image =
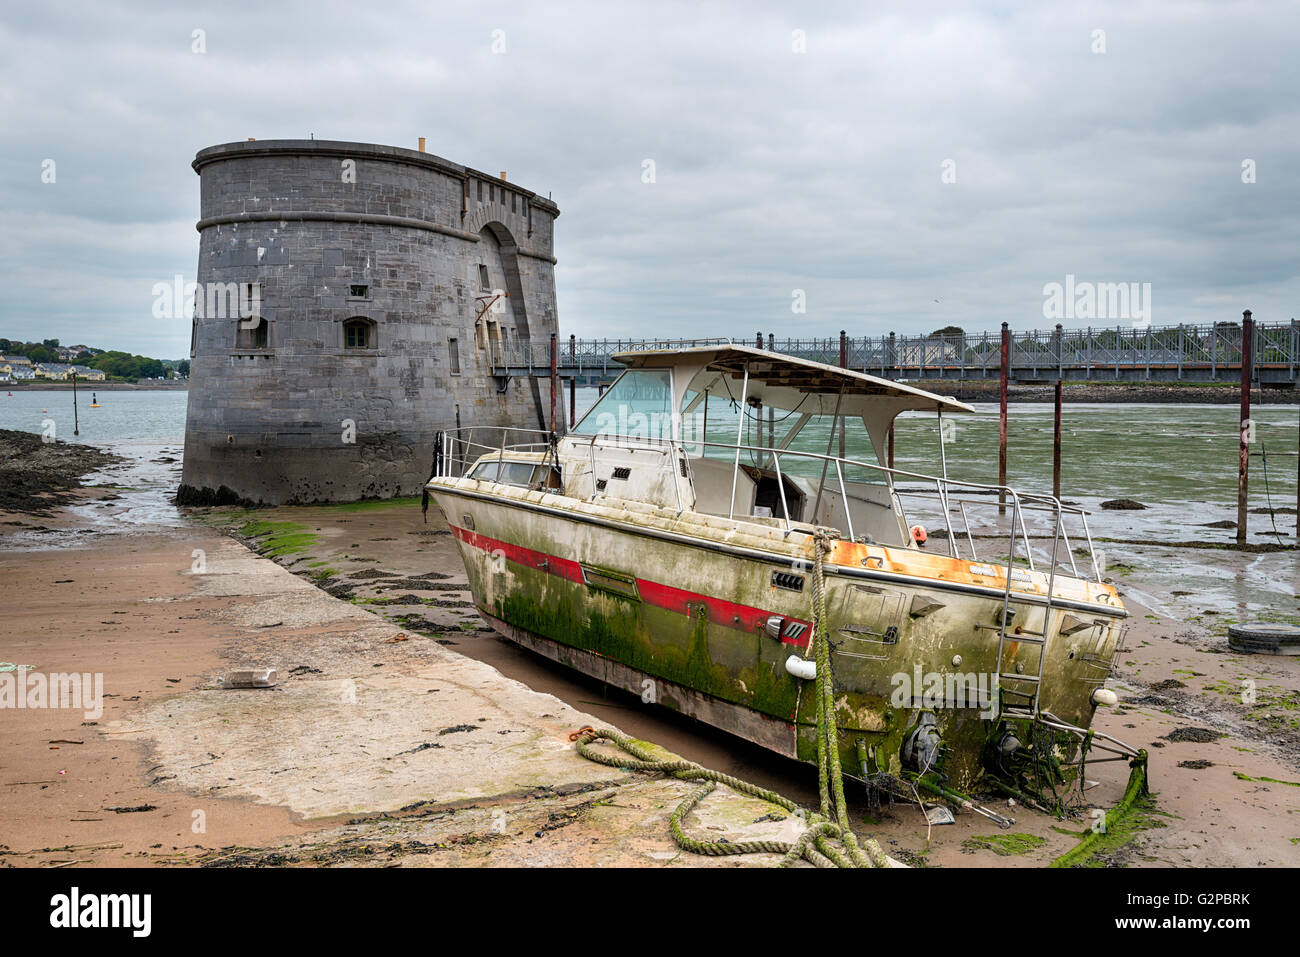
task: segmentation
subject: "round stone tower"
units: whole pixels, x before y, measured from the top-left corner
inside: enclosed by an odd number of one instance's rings
[[[552,227],[559,210],[551,201],[497,177],[416,150],[346,142],[273,140],[231,143],[201,150],[192,165],[201,179],[200,243],[183,474],[177,501],[183,504],[250,502],[273,504],[342,501],[416,493],[429,475],[435,432],[457,425],[549,428],[549,386],[530,376],[508,376],[528,349],[540,372],[557,326]]]

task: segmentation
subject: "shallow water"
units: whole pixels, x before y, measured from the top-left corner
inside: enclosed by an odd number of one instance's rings
[[[0,391],[0,428],[45,433],[53,422],[53,433],[58,440],[94,445],[121,455],[126,461],[86,476],[87,485],[113,485],[120,498],[101,502],[88,502],[70,507],[72,513],[89,521],[92,533],[109,533],[144,527],[183,527],[186,522],[172,501],[180,479],[187,391],[98,391],[88,388],[78,388],[75,418],[72,390]],[[18,546],[63,547],[84,540],[86,532],[68,530],[29,534],[10,543]],[[99,408],[90,407],[97,397]]]

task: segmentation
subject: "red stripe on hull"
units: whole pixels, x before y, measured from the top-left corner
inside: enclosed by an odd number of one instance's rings
[[[688,616],[702,605],[712,623],[747,631],[762,631],[768,618],[779,614],[754,607],[736,603],[636,577],[637,590],[642,600],[648,604]],[[581,584],[586,584],[581,563],[494,539],[460,527],[450,526],[455,537],[469,545],[489,553],[499,552],[509,561]],[[807,648],[811,633],[811,622],[781,615],[784,620],[781,642],[799,648]],[[786,635],[785,631],[798,631],[796,636]]]

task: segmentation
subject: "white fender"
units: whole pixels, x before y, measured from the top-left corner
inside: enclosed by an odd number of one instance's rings
[[[786,660],[785,667],[788,673],[800,679],[811,680],[816,679],[816,662],[802,658],[796,655],[791,655]]]
[[[1096,688],[1092,694],[1092,700],[1096,705],[1115,706],[1118,702],[1118,696],[1114,691],[1104,688]]]

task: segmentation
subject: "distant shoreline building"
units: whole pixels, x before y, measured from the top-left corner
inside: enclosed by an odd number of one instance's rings
[[[557,331],[553,246],[554,203],[513,183],[418,150],[358,143],[306,140],[246,141],[204,148],[192,163],[201,180],[197,314],[194,319],[183,475],[177,499],[180,504],[328,502],[417,493],[429,474],[436,431],[461,425],[548,428],[549,393],[534,377],[493,376],[492,345],[546,340]],[[256,316],[240,316],[228,304],[255,302]]]

